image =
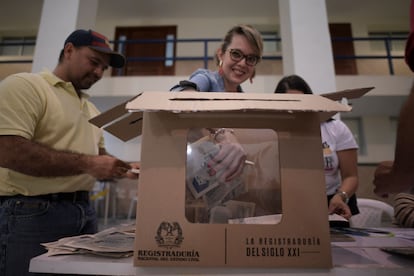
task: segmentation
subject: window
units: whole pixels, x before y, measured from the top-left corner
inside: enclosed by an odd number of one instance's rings
[[[342,118],[342,120],[348,127],[352,133],[359,147],[358,154],[361,155],[365,155],[366,153],[366,144],[365,140],[364,131],[361,118]]]
[[[0,43],[0,55],[5,56],[31,56],[34,54],[34,50],[36,39],[36,37],[32,36],[23,36],[19,37],[5,37],[1,38]]]
[[[408,32],[406,31],[382,31],[378,32],[369,32],[368,35],[371,38],[377,38],[380,40],[371,40],[370,42],[370,46],[371,50],[376,51],[384,51],[387,49],[386,48],[385,44],[387,40],[389,43],[389,50],[392,52],[399,52],[404,51],[405,47],[406,39],[408,36]]]
[[[262,37],[263,41],[263,55],[266,56],[276,55],[281,53],[281,40],[279,31],[279,27],[278,25],[266,24],[256,24],[252,26],[259,31]]]
[[[239,128],[232,129],[217,127],[213,135],[204,132],[209,128],[190,128],[187,137],[186,184],[185,211],[187,220],[192,223],[211,223],[215,224],[228,223],[260,223],[265,224],[276,223],[282,212],[281,174],[278,133],[273,129],[261,129]],[[225,179],[226,167],[210,166],[211,162],[215,159],[221,148],[220,142],[228,135],[235,135],[248,154],[250,160],[246,161],[242,174],[231,180]],[[268,169],[260,170],[260,177],[254,165],[257,161]],[[253,143],[251,139],[253,131],[258,139]],[[257,218],[266,215],[273,215],[274,220],[265,217]],[[218,167],[218,171],[213,170]]]
[[[281,43],[280,38],[278,32],[261,32],[261,33],[263,40],[263,52],[267,54],[273,54],[280,53],[281,51]]]

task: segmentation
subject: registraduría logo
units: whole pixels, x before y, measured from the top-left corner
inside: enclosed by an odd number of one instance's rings
[[[187,250],[180,250],[182,243],[184,239],[181,226],[178,222],[172,222],[162,221],[156,231],[155,240],[158,246],[163,249],[153,250],[139,249],[137,253],[137,260],[142,261],[149,262],[147,261],[178,262],[200,262],[200,255],[198,251],[193,249]]]
[[[181,244],[184,238],[180,224],[177,222],[168,222],[165,221],[161,222],[157,230],[156,234],[155,239],[159,247],[170,248],[176,247],[180,247]]]

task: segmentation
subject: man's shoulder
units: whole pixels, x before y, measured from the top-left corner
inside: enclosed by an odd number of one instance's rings
[[[35,73],[25,72],[18,72],[20,73],[15,73],[7,76],[5,79],[5,80],[16,79],[29,79],[35,75],[36,75]]]
[[[16,81],[20,81],[24,80],[30,82],[38,82],[42,80],[43,78],[39,73],[21,72],[13,74],[5,78],[5,81],[9,81],[13,82]]]
[[[4,79],[1,82],[2,91],[4,87],[4,89],[21,88],[29,86],[33,86],[34,83],[38,83],[39,82],[39,78],[38,74],[25,72],[19,72],[21,73],[16,73],[8,76]]]
[[[0,90],[4,93],[3,95],[7,94],[12,95],[25,95],[25,97],[37,95],[43,95],[49,92],[52,85],[43,75],[39,73],[35,73],[21,72],[22,73],[17,73],[10,75],[0,82]]]

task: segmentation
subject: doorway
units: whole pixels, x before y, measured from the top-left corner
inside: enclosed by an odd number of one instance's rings
[[[354,44],[351,38],[353,37],[352,32],[351,24],[347,23],[334,23],[329,25],[329,29],[331,38],[346,38],[342,41],[332,41],[332,47],[334,58],[335,71],[336,75],[357,75],[357,67],[355,58],[351,58],[335,59],[335,56],[351,57],[355,56]]]
[[[120,69],[112,69],[112,76],[137,76],[160,75],[175,75],[175,63],[174,59],[176,54],[176,42],[175,44],[177,26],[144,26],[142,27],[116,27],[115,36],[116,43],[114,49],[121,52],[128,58],[125,66]]]

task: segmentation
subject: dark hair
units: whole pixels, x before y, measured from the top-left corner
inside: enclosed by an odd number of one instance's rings
[[[274,92],[275,93],[287,93],[287,90],[297,90],[302,92],[305,94],[313,94],[313,93],[310,87],[304,79],[297,75],[291,75],[289,76],[283,77],[279,82]]]
[[[229,45],[231,44],[233,37],[235,34],[239,35],[243,35],[248,41],[253,48],[256,53],[259,57],[259,61],[261,59],[263,52],[263,40],[261,35],[260,32],[253,27],[249,25],[237,25],[230,29],[225,36],[223,40],[222,44],[220,48],[223,53],[227,50]],[[216,54],[216,62],[218,66],[219,64],[219,60]]]

